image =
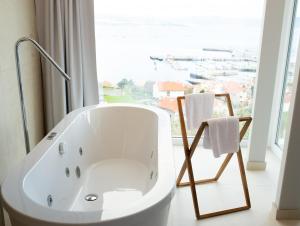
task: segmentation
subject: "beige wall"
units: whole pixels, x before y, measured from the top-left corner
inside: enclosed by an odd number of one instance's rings
[[[0,0],[0,185],[8,171],[24,158],[25,153],[19,97],[16,74],[14,54],[14,44],[17,39],[23,36],[30,36],[36,38],[35,19],[35,11],[34,0]],[[42,99],[41,90],[40,67],[38,54],[26,43],[21,48],[21,70],[23,73],[23,82],[25,89],[25,101],[27,110],[31,148],[43,137]]]

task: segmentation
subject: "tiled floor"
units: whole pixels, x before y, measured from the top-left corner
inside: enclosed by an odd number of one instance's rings
[[[241,225],[245,226],[249,225],[262,226],[275,226],[279,225],[284,226],[300,226],[300,221],[276,221],[273,207],[271,206],[275,199],[277,179],[280,165],[280,161],[272,152],[267,152],[267,167],[266,171],[246,171],[251,199],[252,208],[248,210],[203,220],[197,221],[195,217],[194,212],[191,195],[189,187],[179,188],[176,190],[176,194],[172,202],[168,226],[195,226],[193,225],[210,226],[220,225],[227,226]],[[244,204],[244,198],[236,156],[234,156],[221,177],[217,183],[200,185],[197,185],[198,198],[200,209],[204,213],[210,211],[214,211],[227,208],[237,207]],[[196,178],[212,177],[218,168],[224,158],[214,159],[210,150],[197,149],[193,158],[194,173]],[[174,149],[177,174],[182,163],[184,155],[182,147],[176,145]],[[246,163],[247,153],[243,150],[244,163]]]

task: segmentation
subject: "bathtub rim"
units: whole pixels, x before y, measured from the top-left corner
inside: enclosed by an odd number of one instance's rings
[[[165,202],[174,195],[175,185],[175,175],[174,158],[172,150],[172,146],[169,115],[164,111],[155,107],[135,104],[100,104],[79,109],[70,113],[61,120],[49,133],[56,131],[57,135],[54,140],[49,142],[46,137],[43,138],[32,151],[14,171],[8,174],[2,185],[1,194],[4,206],[12,217],[18,218],[22,217],[24,220],[45,222],[56,224],[90,224],[111,221],[132,216],[153,207],[158,204]],[[99,218],[99,211],[82,212],[78,211],[65,211],[49,208],[34,201],[28,196],[23,189],[23,182],[26,176],[38,161],[45,156],[45,153],[54,145],[58,142],[60,137],[64,134],[65,130],[81,115],[93,110],[100,108],[110,108],[113,107],[118,107],[135,108],[148,110],[154,113],[158,116],[158,139],[165,138],[164,142],[158,141],[158,178],[153,188],[143,196],[142,200],[149,199],[144,206],[138,200],[139,205],[134,205],[122,211],[114,211],[118,215],[107,219]],[[29,203],[41,209],[46,215],[40,216],[36,213],[26,210],[25,206]],[[13,198],[7,197],[7,193],[13,193],[17,194]],[[158,195],[149,195],[155,192],[160,192]],[[15,189],[9,189],[12,185]],[[162,187],[163,191],[160,191]],[[113,213],[112,215],[117,215]],[[95,215],[94,217],[90,215]]]

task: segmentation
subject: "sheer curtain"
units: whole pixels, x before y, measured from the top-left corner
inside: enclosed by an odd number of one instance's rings
[[[43,86],[44,92],[44,103],[46,127],[47,131],[54,127],[64,116],[67,111],[67,106],[69,106],[69,111],[85,106],[90,105],[97,104],[99,100],[98,93],[96,62],[95,35],[94,28],[94,0],[35,0],[36,6],[36,13],[37,27],[39,42],[45,49],[72,79],[68,85],[62,77],[57,74],[58,72],[46,62],[42,61]],[[66,93],[68,93],[70,98],[66,99]]]

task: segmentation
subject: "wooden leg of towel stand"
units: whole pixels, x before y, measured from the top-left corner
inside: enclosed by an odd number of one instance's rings
[[[237,154],[238,162],[240,170],[240,173],[242,181],[243,187],[246,203],[246,205],[244,206],[233,208],[222,210],[204,214],[200,214],[196,190],[196,184],[194,180],[194,178],[191,160],[187,154],[187,168],[190,182],[189,186],[190,185],[194,207],[196,217],[198,220],[227,214],[241,211],[250,209],[251,207],[250,200],[247,183],[246,178],[242,156],[240,149],[236,154]],[[232,154],[229,158],[229,161],[232,156]]]
[[[184,175],[186,168],[186,159],[183,163],[183,164],[176,180],[176,184],[179,188],[180,184],[180,183]]]
[[[218,171],[215,177],[216,182],[220,177],[224,171],[226,167],[231,159],[233,155],[233,153],[229,153],[231,154],[227,154],[227,155]]]
[[[246,205],[244,206],[213,212],[205,214],[200,214],[200,212],[197,199],[197,195],[195,186],[196,186],[194,179],[193,171],[192,170],[191,155],[188,155],[188,151],[185,152],[188,171],[190,184],[194,206],[196,217],[198,220],[222,215],[236,212],[250,209],[251,205],[247,182],[244,165],[241,150],[239,146],[239,151],[236,153],[238,161],[239,169],[242,182],[242,183]],[[227,155],[220,169],[217,174],[217,175],[221,175],[224,170],[229,162],[232,156],[233,155]],[[244,136],[250,124],[251,120],[248,120],[244,125],[240,133],[240,138],[241,140]]]
[[[186,154],[188,151],[188,157],[191,161],[191,159],[194,153],[202,135],[204,131],[205,127],[204,123],[203,125],[202,123],[198,130],[192,143],[190,149],[188,146],[187,137],[185,132],[184,134],[185,129],[183,129],[183,134],[184,150]],[[187,167],[187,156],[182,166],[179,174],[176,181],[176,185],[179,186],[183,176]],[[180,112],[182,112],[182,110],[180,107]],[[183,121],[181,124],[182,125]]]
[[[205,214],[201,214],[199,218],[196,219],[205,219],[207,218],[219,216],[231,213],[247,210],[250,208],[246,206],[242,206],[244,207],[240,207],[228,209],[215,212]]]
[[[239,150],[236,154],[237,156],[240,173],[244,194],[246,205],[241,207],[234,208],[228,209],[223,210],[205,214],[199,214],[199,216],[195,216],[199,219],[203,219],[222,215],[236,212],[250,209],[251,207],[251,203],[249,193],[245,171],[242,155],[241,150],[239,146]],[[243,127],[243,128],[240,134],[240,139],[242,139],[245,134],[248,127],[249,127],[251,120],[250,122],[248,121]],[[227,155],[226,160],[227,158],[227,164],[224,160],[223,164],[225,165],[224,169],[232,156]],[[195,186],[194,183],[190,185],[192,186],[190,187]],[[221,171],[222,169],[222,165],[220,169]]]
[[[190,156],[187,149],[186,151],[185,149],[185,158],[186,158],[188,174],[190,183],[190,187],[192,195],[193,202],[195,214],[197,219],[200,219],[200,215],[198,202],[196,190],[195,182],[193,173],[192,164]]]
[[[236,212],[247,210],[251,208],[251,206],[248,188],[247,183],[244,166],[242,156],[240,148],[239,151],[235,154],[237,154],[237,156],[242,182],[244,193],[246,204],[245,206],[244,206],[233,208],[223,210],[209,213],[205,214],[201,214],[196,218],[199,219],[203,219],[218,216]],[[232,156],[231,154],[231,156],[230,159]]]
[[[238,153],[237,151],[237,155],[239,166],[240,172],[243,188],[245,198],[246,202],[246,206],[249,208],[251,208],[251,205],[249,193],[247,182],[247,178],[246,177],[244,165],[242,157],[241,149],[239,149]]]
[[[206,184],[216,182],[216,179],[214,178],[209,178],[207,179],[195,180],[194,182],[196,185],[201,184]],[[190,184],[190,182],[182,182],[178,184],[177,183],[177,187],[182,187],[189,186]]]
[[[218,180],[224,171],[226,167],[231,159],[233,155],[233,153],[231,153],[227,155],[219,169],[215,177],[213,178],[204,179],[198,180],[195,181],[195,184],[203,184],[215,182]],[[177,187],[182,187],[191,185],[190,184],[190,182],[181,182],[181,181],[186,169],[186,162],[185,160],[182,166],[179,174],[177,178],[176,183]],[[193,153],[192,151],[191,156]]]

